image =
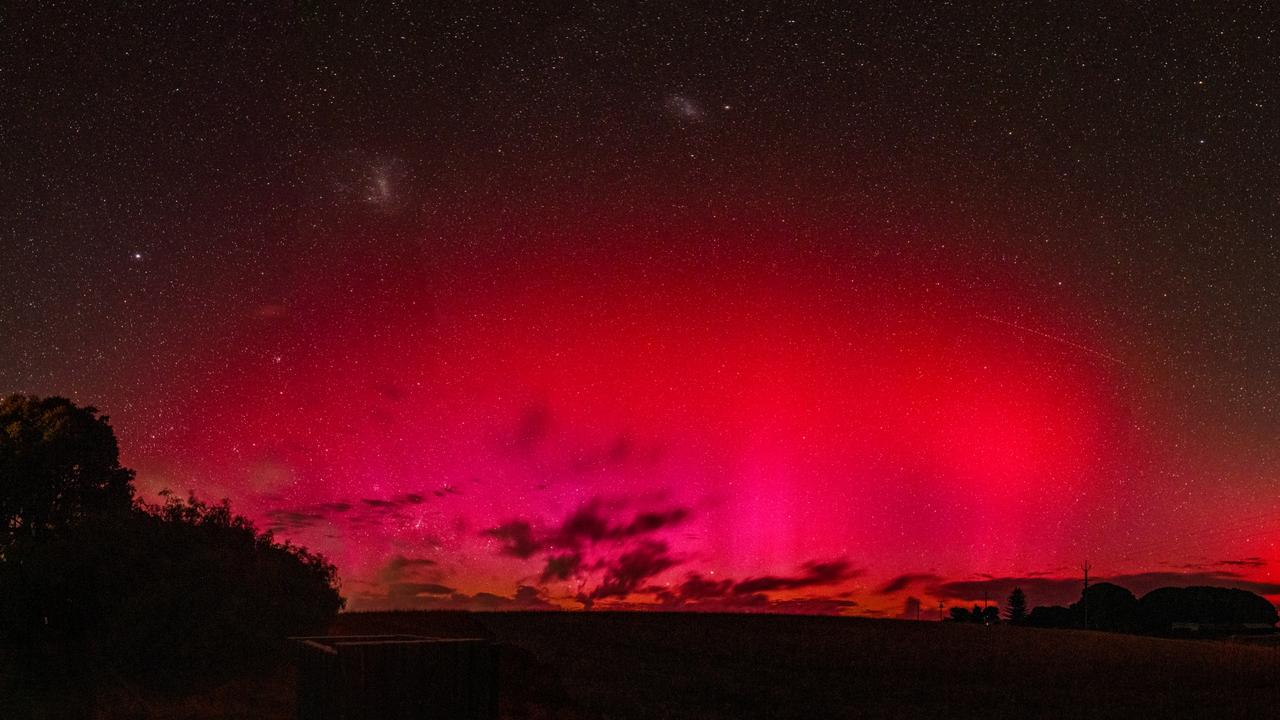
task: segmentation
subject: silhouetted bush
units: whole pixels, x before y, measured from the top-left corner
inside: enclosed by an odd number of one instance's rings
[[[959,607],[951,608],[948,619],[952,622],[959,622],[991,625],[999,622],[1000,616],[998,607],[993,605],[985,608],[975,604],[971,610]]]
[[[320,632],[343,604],[334,586],[334,566],[296,546],[276,544],[269,534],[258,534],[246,519],[233,515],[227,506],[171,499],[163,505],[141,508],[115,523],[82,523],[41,541],[18,543],[0,567],[0,587],[4,588],[10,638],[37,666],[79,662],[87,672],[108,667],[154,686],[183,686],[197,678],[216,680],[254,668],[278,656],[284,636]]]
[[[233,514],[226,502],[216,505],[168,497],[159,505],[119,503],[121,489],[132,502],[131,472],[116,464],[115,439],[105,421],[58,398],[48,401],[14,396],[3,401],[0,452],[10,528],[18,528],[0,547],[0,647],[15,665],[44,680],[57,676],[80,680],[105,673],[122,675],[156,686],[184,687],[197,678],[213,681],[243,672],[277,657],[287,635],[320,632],[344,604],[335,587],[335,568],[321,557],[295,546],[275,542],[270,533],[259,533],[247,519]],[[65,489],[52,495],[39,489],[50,481]],[[53,502],[53,508],[33,509],[29,502]],[[75,498],[75,505],[62,506],[62,497]]]
[[[1059,606],[1039,606],[1032,609],[1028,615],[1025,624],[1033,627],[1046,628],[1070,628],[1075,626],[1074,616],[1070,608]]]

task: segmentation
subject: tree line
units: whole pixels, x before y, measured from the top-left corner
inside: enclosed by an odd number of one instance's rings
[[[1260,595],[1240,589],[1203,586],[1158,588],[1138,598],[1129,590],[1113,583],[1099,582],[1090,585],[1083,590],[1080,600],[1068,606],[1038,606],[1028,612],[1028,599],[1022,588],[1013,588],[1002,614],[995,605],[951,608],[947,621],[992,624],[1003,621],[1011,624],[1045,628],[1073,628],[1146,634],[1264,632],[1273,630],[1278,618],[1276,607]]]

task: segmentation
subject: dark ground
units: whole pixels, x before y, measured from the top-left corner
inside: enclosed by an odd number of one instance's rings
[[[491,637],[508,645],[502,667],[505,718],[659,719],[696,718],[703,720],[758,718],[1196,718],[1275,717],[1280,711],[1280,648],[1218,641],[1172,640],[1088,632],[821,617],[618,613],[364,613],[339,616],[332,631],[337,634],[395,633]],[[292,675],[284,669],[278,675],[233,683],[184,700],[156,698],[121,687],[107,694],[103,718],[148,717],[195,718],[292,718]]]

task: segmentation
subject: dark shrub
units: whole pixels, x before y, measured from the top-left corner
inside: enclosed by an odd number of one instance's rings
[[[178,688],[198,680],[216,681],[277,658],[287,635],[319,632],[344,604],[334,586],[334,566],[301,548],[275,543],[269,534],[259,534],[247,520],[231,513],[228,506],[170,499],[164,505],[141,508],[116,521],[80,523],[41,540],[18,543],[0,567],[0,588],[4,589],[8,636],[31,660],[31,669],[55,665],[91,672],[109,669],[154,686]]]
[[[1032,609],[1024,623],[1032,627],[1051,628],[1068,628],[1075,627],[1075,620],[1071,609],[1061,606],[1039,606]]]

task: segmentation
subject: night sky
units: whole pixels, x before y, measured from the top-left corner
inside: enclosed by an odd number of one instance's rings
[[[1164,2],[1056,11],[1032,4],[845,9],[798,3],[709,10],[699,2],[530,8],[521,15],[446,7],[355,10],[276,2],[266,11],[211,4],[95,15],[37,4],[0,8],[0,391],[63,395],[108,413],[146,497],[166,488],[217,500],[336,561],[351,607],[665,607],[896,615],[1025,588],[1033,605],[1074,600],[1080,561],[1139,593],[1162,584],[1225,584],[1280,595],[1280,295],[1277,18],[1264,8],[1174,10]]]

